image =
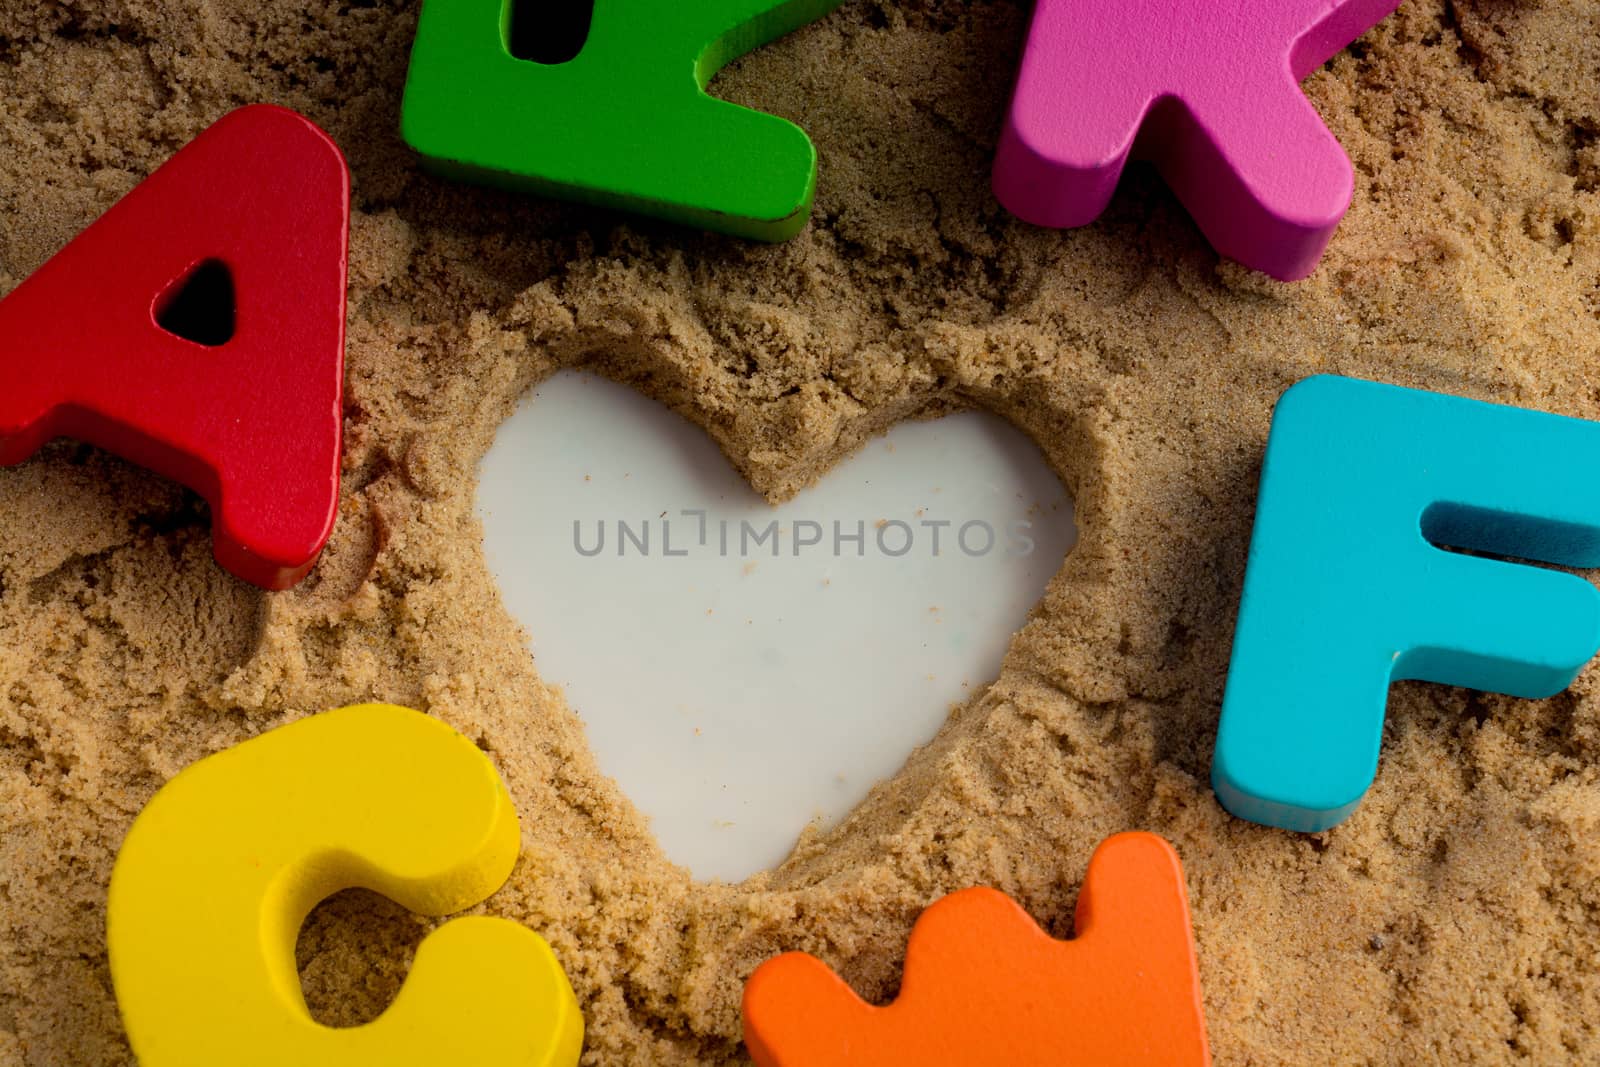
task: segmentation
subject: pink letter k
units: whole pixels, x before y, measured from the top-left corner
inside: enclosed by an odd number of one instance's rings
[[[1085,226],[1105,210],[1129,157],[1153,161],[1218,252],[1285,281],[1310,275],[1351,201],[1354,180],[1348,157],[1299,88],[1299,81],[1400,5],[1400,0],[1038,0],[995,168],[994,191],[1006,208],[1027,221],[1054,227]]]

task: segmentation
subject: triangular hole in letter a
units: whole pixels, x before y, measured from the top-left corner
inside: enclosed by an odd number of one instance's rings
[[[208,259],[194,268],[159,297],[156,304],[156,322],[165,330],[181,338],[209,347],[217,347],[228,343],[235,333],[236,297],[232,274],[226,264],[217,259]]]

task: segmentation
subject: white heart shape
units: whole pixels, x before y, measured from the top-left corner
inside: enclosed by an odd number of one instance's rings
[[[648,817],[665,853],[701,879],[737,880],[783,861],[808,821],[843,816],[935,734],[951,709],[997,676],[1005,648],[1076,539],[1071,504],[1034,442],[996,416],[971,412],[897,427],[836,467],[821,483],[776,509],[755,493],[699,428],[630,389],[588,374],[561,372],[539,385],[503,427],[481,468],[478,499],[488,561],[510,611],[526,626],[541,677],[561,686],[586,725],[596,759]],[[755,539],[775,520],[779,537]]]

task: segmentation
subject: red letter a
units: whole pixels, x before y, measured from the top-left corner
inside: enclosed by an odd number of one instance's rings
[[[71,436],[102,447],[196,489],[212,506],[214,555],[233,574],[265,588],[288,588],[310,569],[332,531],[338,495],[350,177],[339,149],[313,123],[281,108],[254,105],[227,115],[193,141],[0,302],[0,466],[22,462],[53,436]]]

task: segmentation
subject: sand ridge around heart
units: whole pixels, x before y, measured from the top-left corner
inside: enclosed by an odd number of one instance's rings
[[[6,292],[175,150],[231,107],[264,99],[303,111],[348,152],[354,179],[346,467],[340,521],[322,566],[292,593],[259,595],[213,567],[204,512],[191,496],[99,453],[66,443],[0,476],[0,1064],[127,1063],[104,957],[104,892],[121,835],[159,785],[191,761],[309,712],[369,698],[419,706],[473,737],[502,770],[523,819],[523,858],[486,910],[530,924],[565,964],[587,1016],[587,1064],[739,1063],[739,985],[759,961],[783,949],[817,952],[869,998],[893,994],[909,925],[930,900],[971,884],[1003,888],[1055,933],[1065,935],[1089,853],[1110,832],[1145,827],[1172,840],[1187,869],[1213,1049],[1218,1063],[1583,1061],[1600,1058],[1596,820],[1600,807],[1600,696],[1592,669],[1565,695],[1535,703],[1412,684],[1394,692],[1378,781],[1354,819],[1311,838],[1237,822],[1217,808],[1206,779],[1271,403],[1295,379],[1326,370],[1600,418],[1599,15],[1578,0],[1414,0],[1307,81],[1308,93],[1355,160],[1356,201],[1316,276],[1287,287],[1219,262],[1159,182],[1137,172],[1098,225],[1060,234],[1016,223],[990,197],[987,172],[1025,21],[1019,1],[856,0],[719,76],[714,92],[795,119],[816,139],[822,162],[815,223],[788,245],[760,246],[439,181],[420,174],[395,129],[416,5],[412,1],[71,0],[0,6],[0,292]],[[582,365],[664,401],[704,428],[759,491],[781,500],[893,422],[973,406],[996,412],[1034,436],[1074,497],[1081,538],[1010,651],[1003,674],[837,828],[802,839],[788,863],[737,887],[697,885],[663,859],[628,800],[595,770],[579,720],[538,677],[484,567],[471,472],[522,393],[559,367]],[[363,893],[321,907],[300,940],[303,983],[320,1018],[345,1024],[373,1016],[397,987],[426,923]]]

